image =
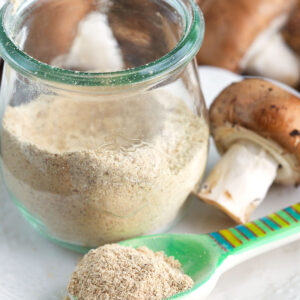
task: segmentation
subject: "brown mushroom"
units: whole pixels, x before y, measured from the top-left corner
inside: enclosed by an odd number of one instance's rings
[[[299,60],[292,50],[287,46],[281,35],[281,30],[286,23],[290,13],[295,4],[295,0],[276,0],[272,1],[268,0],[203,0],[198,2],[204,13],[206,24],[206,34],[203,45],[198,54],[197,58],[199,64],[208,65],[212,65],[225,68],[234,72],[244,72],[273,78],[294,86],[300,81]]]
[[[68,52],[76,35],[78,26],[85,16],[93,10],[95,4],[93,0],[54,0],[50,1],[46,0],[40,0],[34,5],[26,23],[28,34],[27,38],[25,42],[24,49],[28,54],[41,61],[49,64],[53,58],[64,53]],[[16,5],[21,1],[17,0]]]
[[[236,221],[242,223],[248,221],[250,214],[264,199],[268,190],[274,181],[283,184],[298,184],[300,180],[300,97],[289,92],[268,81],[260,79],[245,79],[226,88],[215,100],[210,110],[210,119],[212,132],[217,148],[223,156],[213,169],[204,183],[198,195],[201,199],[222,209]]]
[[[298,0],[297,5],[298,6],[294,9],[292,14],[290,18],[283,31],[283,34],[285,39],[292,49],[300,56],[300,0]]]
[[[77,32],[69,51],[62,55],[56,57],[51,61],[51,65],[75,70],[101,72],[121,71],[124,67],[123,58],[118,42],[115,37],[108,21],[108,16],[101,12],[95,11],[90,13],[82,20],[78,26]]]

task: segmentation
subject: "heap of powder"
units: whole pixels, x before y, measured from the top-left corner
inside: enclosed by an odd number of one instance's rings
[[[81,261],[74,272],[69,283],[68,290],[69,294],[76,297],[79,300],[107,300],[111,299],[118,300],[154,300],[164,299],[192,288],[194,283],[193,280],[182,272],[180,262],[171,257],[167,257],[163,252],[154,252],[147,248],[143,247],[137,249],[121,246],[117,244],[106,245],[95,250],[91,250]]]

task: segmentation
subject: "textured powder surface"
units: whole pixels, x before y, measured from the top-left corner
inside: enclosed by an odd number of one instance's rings
[[[208,136],[208,127],[204,121],[189,110],[182,99],[173,96],[164,91],[116,99],[108,96],[87,97],[61,96],[42,96],[27,104],[7,108],[3,121],[1,150],[2,168],[6,185],[17,201],[45,226],[47,233],[60,240],[79,245],[92,247],[152,232],[171,223],[182,207],[186,198],[200,180],[206,163]]]
[[[79,300],[107,300],[111,299],[118,300],[158,300],[167,298],[179,293],[187,290],[193,287],[193,280],[181,271],[181,264],[172,257],[166,257],[163,252],[154,252],[147,248],[143,247],[136,249],[122,246],[115,244],[101,247],[95,250],[91,250],[81,261],[74,272],[69,283],[68,292]]]

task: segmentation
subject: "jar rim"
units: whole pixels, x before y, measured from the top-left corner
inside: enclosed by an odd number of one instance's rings
[[[172,50],[158,59],[144,65],[119,71],[111,72],[86,72],[70,70],[51,66],[32,57],[20,49],[16,45],[7,34],[4,22],[6,13],[14,8],[12,3],[8,3],[3,6],[0,13],[0,54],[4,60],[6,62],[17,71],[26,76],[33,76],[45,80],[69,85],[88,86],[120,86],[133,85],[152,81],[156,82],[166,78],[169,74],[174,72],[187,64],[195,57],[201,46],[204,38],[205,26],[203,14],[198,5],[192,0],[187,0],[192,7],[190,12],[182,0],[164,0],[170,3],[185,20],[185,28],[182,38]]]

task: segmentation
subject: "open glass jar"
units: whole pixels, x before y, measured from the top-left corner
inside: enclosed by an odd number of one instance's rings
[[[27,219],[41,233],[67,247],[81,251],[103,244],[153,232],[168,227],[180,212],[188,195],[196,188],[203,174],[207,159],[208,131],[205,106],[201,92],[196,65],[194,58],[202,42],[204,31],[203,17],[192,0],[23,0],[20,5],[7,4],[1,11],[0,36],[0,53],[5,61],[4,77],[1,89],[1,167],[4,180],[11,197]]]

